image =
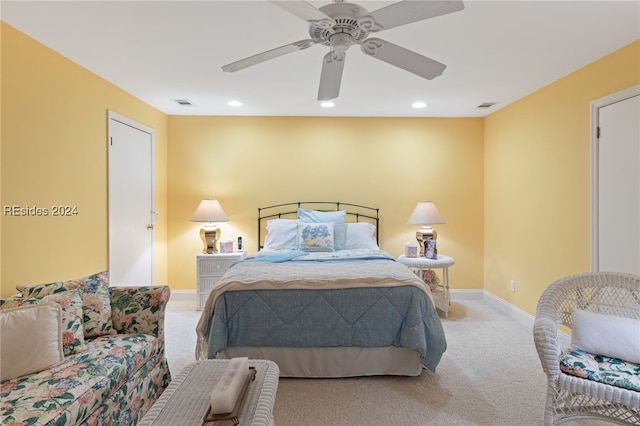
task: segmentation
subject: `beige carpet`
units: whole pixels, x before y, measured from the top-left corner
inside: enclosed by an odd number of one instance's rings
[[[280,379],[275,408],[275,421],[278,426],[391,425],[542,425],[546,381],[534,348],[531,330],[526,326],[490,309],[488,305],[478,300],[462,300],[453,302],[448,318],[442,318],[448,342],[448,348],[435,374],[425,369],[419,377],[372,377],[337,379]],[[194,361],[195,339],[195,325],[201,313],[194,311],[195,303],[170,302],[167,317],[167,355],[171,371],[175,375],[186,365]],[[571,422],[567,425],[596,425],[596,422]]]

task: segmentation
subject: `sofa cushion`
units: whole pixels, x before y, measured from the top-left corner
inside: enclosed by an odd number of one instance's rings
[[[3,402],[0,413],[6,421],[18,423],[28,420],[33,424],[46,424],[55,420],[55,424],[79,424],[97,409],[126,383],[144,366],[159,364],[163,356],[159,340],[149,334],[102,336],[87,341],[88,351],[66,357],[63,363],[38,373],[4,382],[0,388],[0,398]]]
[[[84,336],[88,338],[109,334],[115,334],[112,324],[111,311],[111,305],[109,293],[109,281],[108,272],[104,271],[96,274],[81,278],[62,282],[58,282],[34,285],[18,285],[17,288],[26,297],[36,297],[78,289],[83,289]]]
[[[10,380],[43,370],[63,361],[64,357],[62,341],[61,308],[57,303],[49,302],[3,309],[0,313],[0,381]]]
[[[84,337],[83,320],[83,315],[82,290],[78,289],[44,296],[37,298],[20,298],[0,299],[0,309],[4,309],[27,305],[32,305],[44,302],[55,302],[60,305],[62,312],[61,316],[62,336],[64,355],[69,355],[87,350]]]

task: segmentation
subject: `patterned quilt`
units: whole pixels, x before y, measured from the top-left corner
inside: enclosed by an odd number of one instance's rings
[[[273,262],[251,260],[239,263],[228,270],[210,295],[197,328],[198,334],[197,359],[214,358],[217,353],[231,346],[326,347],[382,347],[389,346],[406,347],[420,353],[422,365],[431,370],[435,370],[446,348],[446,341],[442,325],[434,307],[428,287],[405,266],[379,251],[361,251],[356,255],[346,255],[347,250],[332,254],[318,254],[313,256]]]

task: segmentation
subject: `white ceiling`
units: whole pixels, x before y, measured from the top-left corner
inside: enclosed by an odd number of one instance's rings
[[[317,45],[232,73],[222,73],[221,66],[251,55],[309,37],[307,22],[266,1],[10,1],[2,0],[0,14],[2,20],[167,114],[180,115],[381,116],[481,117],[487,115],[640,38],[640,1],[497,1],[465,0],[465,10],[376,33],[377,37],[402,46],[446,64],[443,75],[432,80],[425,80],[398,68],[364,55],[356,45],[348,51],[340,95],[333,109],[322,108],[316,100],[322,59],[329,47]],[[392,3],[388,1],[356,1],[370,12]],[[415,110],[410,106],[416,99],[428,102],[429,108]],[[179,106],[172,99],[188,99],[194,106]],[[233,99],[242,101],[243,107],[229,107],[226,102]],[[479,109],[477,105],[486,102],[498,102],[493,108]],[[327,4],[328,0],[309,2],[318,7]]]

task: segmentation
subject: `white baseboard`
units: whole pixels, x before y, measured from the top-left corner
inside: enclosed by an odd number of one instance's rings
[[[532,329],[535,318],[534,316],[488,291],[484,290],[484,301],[497,311],[510,317],[528,327]]]
[[[193,302],[195,307],[196,297],[196,290],[171,290],[170,301],[185,302]]]
[[[482,293],[482,299],[495,310],[505,315],[506,315],[533,330],[534,320],[535,322],[535,316],[498,297],[490,292],[485,290],[478,290],[476,292]],[[565,348],[569,346],[571,338],[568,334],[560,330],[559,329],[558,334],[562,347]],[[453,300],[454,294],[453,289],[451,292]]]
[[[449,291],[451,295],[451,300],[484,300],[484,290],[478,289],[471,289],[463,290],[453,289]]]

